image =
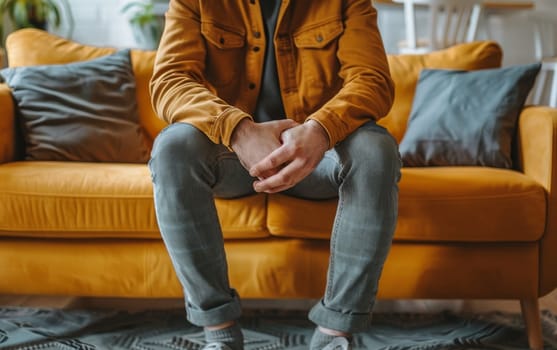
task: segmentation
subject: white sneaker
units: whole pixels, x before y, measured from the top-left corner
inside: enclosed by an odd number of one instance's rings
[[[350,343],[346,338],[342,337],[337,337],[321,350],[351,350],[352,348]]]
[[[202,349],[203,350],[230,350],[232,349],[225,344],[220,342],[213,342],[205,345]]]

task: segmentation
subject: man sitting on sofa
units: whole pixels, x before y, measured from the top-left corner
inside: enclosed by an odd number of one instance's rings
[[[300,1],[246,0],[207,2],[196,0],[171,0],[151,82],[152,101],[159,116],[171,124],[156,138],[150,163],[158,225],[186,296],[187,316],[190,322],[205,329],[206,349],[243,349],[243,336],[237,320],[241,313],[239,297],[229,284],[223,240],[213,197],[232,198],[260,192],[285,194],[308,199],[340,198],[330,243],[331,254],[325,295],[308,316],[317,326],[311,341],[310,349],[350,349],[350,334],[368,329],[382,267],[390,247],[396,222],[400,165],[396,141],[375,121],[387,114],[393,101],[393,88],[382,40],[376,24],[376,13],[369,0]]]

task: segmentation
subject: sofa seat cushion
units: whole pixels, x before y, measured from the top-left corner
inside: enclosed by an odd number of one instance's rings
[[[444,242],[526,242],[539,240],[544,231],[546,219],[546,194],[542,186],[530,178],[516,171],[483,167],[431,167],[429,168],[403,168],[401,181],[399,185],[399,217],[395,237],[395,241]],[[311,201],[279,195],[274,195],[269,198],[268,228],[271,234],[277,236],[324,239],[329,239],[336,209],[337,200]]]
[[[23,161],[4,164],[0,165],[0,236],[76,238],[160,238],[154,210],[151,180],[148,167],[143,164],[52,162]],[[264,194],[231,200],[217,200],[217,207],[225,238],[252,238],[267,237]]]

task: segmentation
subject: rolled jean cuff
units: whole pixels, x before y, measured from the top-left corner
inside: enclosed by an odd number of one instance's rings
[[[344,313],[327,308],[321,301],[311,309],[309,315],[309,319],[317,325],[326,328],[351,334],[365,331],[369,329],[371,325],[371,321],[372,317],[371,312],[367,313]]]
[[[189,322],[197,326],[204,327],[217,325],[240,318],[242,311],[240,301],[238,295],[234,292],[233,298],[230,302],[208,310],[200,310],[193,307],[186,300],[186,306],[187,318]]]

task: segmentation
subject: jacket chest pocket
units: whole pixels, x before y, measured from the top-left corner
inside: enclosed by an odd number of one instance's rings
[[[210,22],[201,22],[201,32],[206,42],[206,65],[207,79],[213,86],[222,86],[227,85],[239,78],[245,59],[245,49],[246,43],[245,30],[230,28]]]
[[[294,34],[294,43],[297,50],[298,63],[298,67],[301,67],[301,71],[298,71],[298,79],[302,79],[309,83],[313,84],[331,86],[338,77],[337,75],[340,65],[337,56],[338,44],[338,40],[344,29],[341,20],[333,20],[324,23],[303,28]]]

